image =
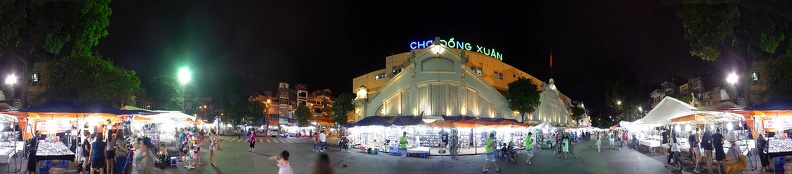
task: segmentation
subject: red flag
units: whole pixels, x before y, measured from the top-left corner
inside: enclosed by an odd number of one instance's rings
[[[551,68],[553,63],[552,62],[553,59],[552,58],[552,50],[551,48],[550,59],[550,66]]]

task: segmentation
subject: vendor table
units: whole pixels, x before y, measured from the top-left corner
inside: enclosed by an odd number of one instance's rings
[[[420,157],[422,158],[426,158],[429,156],[431,148],[427,147],[416,147],[418,148],[408,149],[407,152],[407,156],[411,156],[411,154],[416,154]]]
[[[639,140],[639,144],[642,145],[649,147],[650,154],[651,153],[655,153],[655,147],[659,147],[661,146],[661,142],[656,140]]]
[[[15,154],[23,150],[24,148],[24,142],[19,141],[16,141],[12,142],[0,142],[0,163],[10,163],[10,161]]]
[[[75,158],[75,153],[69,150],[67,146],[60,142],[39,142],[36,153],[37,166],[41,166],[40,162],[46,160],[60,160],[73,161]],[[40,167],[37,167],[37,173],[42,173],[39,171]]]

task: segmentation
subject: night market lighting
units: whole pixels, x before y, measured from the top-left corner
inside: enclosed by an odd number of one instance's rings
[[[10,85],[14,85],[16,83],[17,79],[16,75],[12,74],[8,76],[7,77],[5,80],[5,84]]]
[[[734,73],[730,73],[727,77],[727,79],[726,79],[728,83],[733,85],[734,84],[738,81],[738,76]]]
[[[181,68],[178,73],[178,78],[181,84],[184,85],[188,83],[191,79],[191,72],[186,68]]]

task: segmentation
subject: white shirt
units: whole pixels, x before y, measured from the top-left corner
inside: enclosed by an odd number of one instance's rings
[[[279,170],[278,174],[293,174],[293,171],[289,163],[287,163],[283,166],[282,166],[279,164],[277,164],[279,168]]]
[[[320,133],[322,134],[319,134],[319,141],[322,142],[326,142],[326,135],[324,133]]]

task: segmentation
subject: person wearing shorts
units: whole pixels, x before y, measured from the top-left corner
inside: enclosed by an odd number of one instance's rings
[[[491,162],[496,169],[497,172],[500,172],[500,170],[496,163],[496,159],[495,155],[494,150],[496,144],[494,142],[493,144],[494,138],[494,133],[490,133],[489,137],[486,141],[485,151],[486,149],[485,161],[484,165],[483,172],[487,172],[487,164]]]
[[[525,143],[527,158],[526,163],[530,165],[532,162],[531,160],[534,155],[534,154],[532,146],[533,141],[532,134],[533,133],[529,132],[525,139]]]
[[[95,137],[95,141],[91,143],[91,152],[90,156],[91,166],[91,173],[98,173],[103,174],[106,172],[103,170],[106,166],[105,155],[106,143],[102,141],[103,139],[102,133],[100,132],[101,133],[97,133]]]

